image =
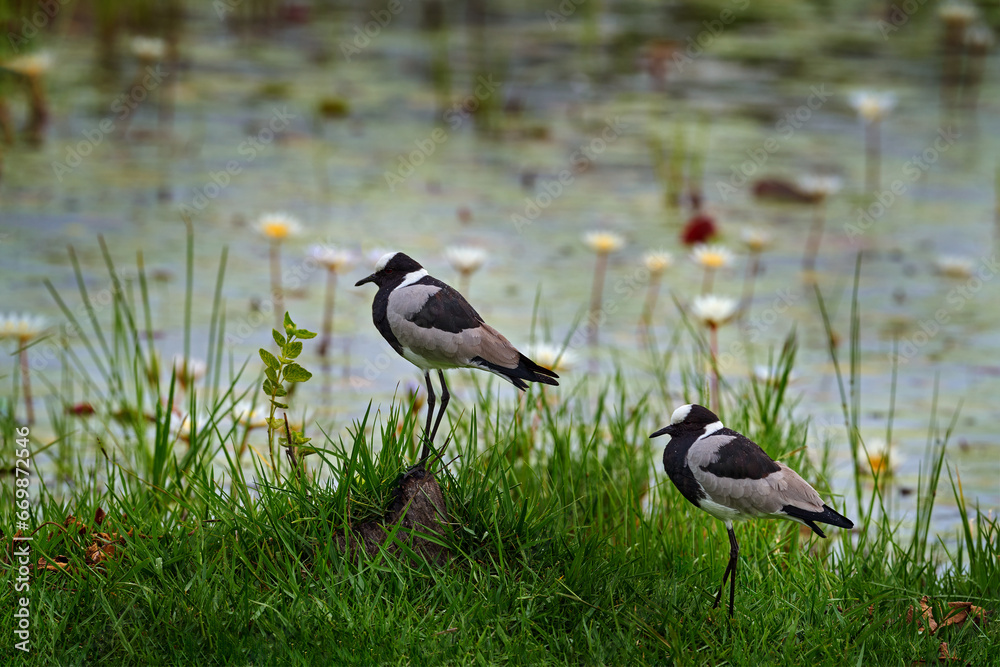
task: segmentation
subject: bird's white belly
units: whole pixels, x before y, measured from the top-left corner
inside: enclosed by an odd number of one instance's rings
[[[744,520],[750,518],[749,516],[740,511],[724,505],[717,503],[709,498],[703,498],[699,500],[699,507],[716,518],[725,521]]]
[[[405,359],[419,368],[425,371],[437,369],[461,368],[463,365],[444,363],[440,360],[431,360],[417,353],[407,346],[403,346],[402,351],[402,355]]]

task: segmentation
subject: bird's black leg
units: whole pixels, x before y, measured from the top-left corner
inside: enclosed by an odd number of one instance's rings
[[[443,418],[450,399],[450,396],[443,371],[439,370],[438,373],[441,383],[442,392],[441,395],[441,403],[431,436],[431,441],[433,441],[436,435],[438,429]]]
[[[429,373],[429,371],[424,374],[428,394],[427,401],[427,415],[424,436],[424,444],[420,460],[421,465],[427,459],[430,453],[430,447],[433,437],[431,427],[435,404],[435,397]]]
[[[730,557],[721,585],[714,604],[713,608],[718,607],[727,579],[729,579],[730,587],[729,617],[732,617],[734,612],[735,581],[738,558],[739,546],[733,528],[731,524],[727,524],[727,529],[731,546]]]

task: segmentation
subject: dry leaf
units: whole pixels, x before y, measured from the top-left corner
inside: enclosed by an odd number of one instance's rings
[[[971,602],[961,601],[952,601],[947,604],[951,609],[939,625],[939,628],[949,625],[961,625],[971,616],[973,619],[978,621],[981,625],[985,625],[985,610],[972,604]]]
[[[36,565],[36,570],[63,571],[68,567],[69,561],[67,557],[62,555],[53,557],[51,564],[44,558],[39,559]]]
[[[960,658],[950,655],[948,648],[947,643],[941,642],[939,649],[939,661],[953,660],[957,660]]]
[[[95,513],[95,523],[99,526],[101,525],[106,515],[105,511],[100,507],[98,507]]]

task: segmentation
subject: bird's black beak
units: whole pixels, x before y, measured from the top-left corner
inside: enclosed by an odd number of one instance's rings
[[[355,286],[361,286],[367,283],[374,282],[375,280],[375,274],[371,274],[365,278],[360,280],[356,282]]]
[[[672,436],[674,432],[674,425],[669,425],[651,434],[648,438],[655,438],[666,434]]]

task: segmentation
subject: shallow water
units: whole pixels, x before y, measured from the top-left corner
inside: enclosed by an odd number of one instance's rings
[[[52,167],[109,119],[123,129],[112,104],[133,78],[136,63],[126,56],[116,85],[96,85],[93,40],[77,34],[48,44],[58,63],[47,79],[54,120],[39,150],[20,143],[6,150],[1,188],[3,309],[61,316],[41,282],[48,277],[72,304],[79,303],[64,245],[74,245],[90,287],[98,296],[110,286],[95,237],[102,233],[119,267],[133,266],[137,250],[166,280],[153,282],[154,323],[164,360],[182,349],[184,234],[180,207],[192,206],[196,231],[195,351],[204,357],[217,259],[223,245],[230,250],[224,297],[232,351],[238,363],[270,340],[271,319],[250,308],[268,293],[266,244],[250,228],[260,213],[283,209],[301,217],[308,231],[283,247],[283,264],[298,281],[287,304],[299,325],[319,330],[324,276],[302,260],[309,245],[324,240],[367,254],[379,247],[405,250],[443,280],[458,281],[442,250],[453,244],[480,245],[491,252],[486,266],[472,278],[470,299],[484,317],[522,348],[529,341],[534,300],[539,295],[537,336],[562,342],[588,303],[594,257],[580,240],[585,231],[610,228],[626,237],[626,247],[611,256],[604,295],[609,317],[601,332],[600,372],[620,366],[631,376],[634,396],[655,386],[636,327],[645,295],[642,252],[663,248],[676,256],[665,277],[653,333],[662,348],[681,321],[670,295],[685,303],[700,289],[702,275],[677,240],[687,211],[664,207],[664,185],[653,171],[650,138],[674,148],[678,137],[704,162],[704,194],[726,245],[738,252],[740,231],[746,224],[768,229],[775,239],[765,254],[748,325],[724,327],[719,336],[726,378],[747,377],[752,360],[735,345],[750,338],[757,363],[795,327],[802,343],[792,390],[800,412],[816,422],[815,444],[828,437],[835,456],[834,490],[850,495],[849,461],[838,392],[813,291],[801,274],[801,259],[813,207],[759,202],[745,185],[726,191],[733,170],[777,145],[751,178],[828,170],[843,176],[844,189],[830,199],[817,281],[833,310],[844,370],[855,253],[865,251],[860,286],[862,435],[870,443],[885,436],[895,331],[903,354],[895,404],[896,490],[913,488],[925,452],[935,381],[939,384],[938,423],[943,428],[962,404],[947,460],[960,471],[964,493],[984,510],[1000,508],[1000,437],[991,426],[998,417],[998,284],[991,280],[945,278],[933,269],[939,255],[963,255],[988,268],[994,260],[994,174],[998,135],[996,61],[989,58],[978,113],[941,114],[933,16],[882,39],[872,17],[765,16],[764,23],[727,30],[659,85],[643,69],[643,46],[653,38],[699,36],[700,23],[673,24],[651,10],[619,7],[595,19],[596,45],[587,46],[587,22],[576,16],[550,27],[544,10],[510,12],[481,37],[458,25],[446,37],[453,104],[441,110],[432,83],[436,39],[417,29],[417,6],[404,10],[348,62],[342,48],[370,18],[366,10],[334,12],[303,25],[272,26],[267,35],[236,34],[210,12],[190,17],[180,44],[181,62],[128,118],[127,133],[105,134],[78,166],[57,176]],[[364,258],[338,286],[333,364],[329,378],[305,386],[301,400],[324,427],[342,433],[372,400],[386,405],[397,388],[419,376],[382,341],[369,321],[373,287],[353,288],[373,262]],[[882,189],[898,179],[905,189],[858,239],[851,236],[858,209],[876,201],[864,192],[863,130],[846,99],[858,87],[895,90],[899,104],[883,125]],[[941,130],[959,135],[914,182],[908,161],[930,147]],[[714,279],[716,292],[739,297],[744,284],[744,252]],[[461,108],[494,103],[522,111],[496,114],[495,139],[476,134],[482,118]],[[951,532],[959,517],[946,487],[938,495],[935,530]],[[349,117],[323,120],[315,110],[325,96],[347,101]],[[154,106],[165,93],[175,101],[173,125],[161,124]],[[459,404],[474,391],[464,370],[450,375]],[[585,377],[588,351],[580,345],[567,384]],[[790,134],[780,121],[811,103],[815,106]],[[896,512],[912,512],[915,495],[897,495]],[[486,46],[487,64],[476,70],[477,45]],[[844,57],[845,43],[874,57]],[[680,395],[658,409],[665,421]]]

